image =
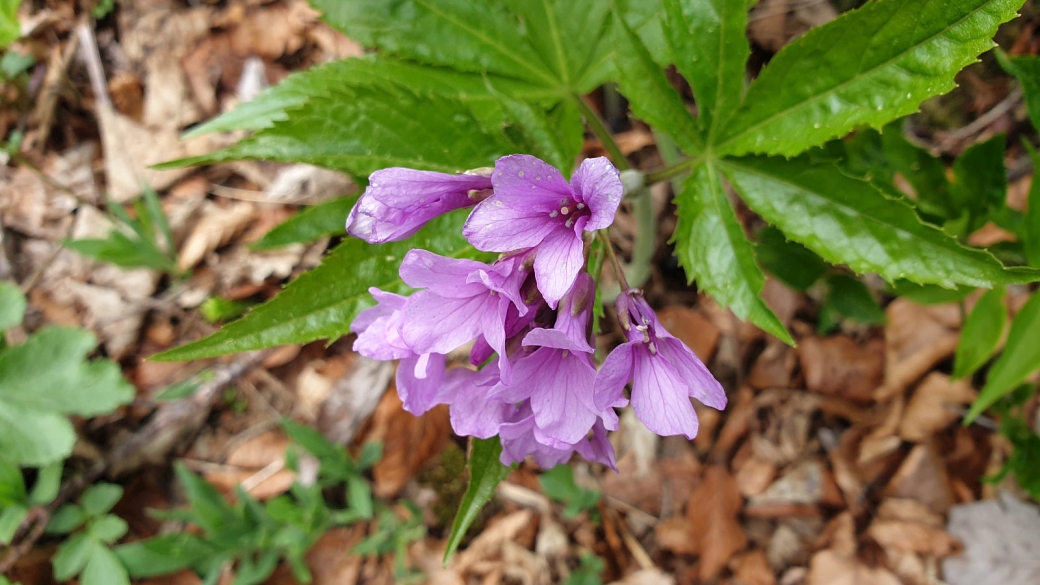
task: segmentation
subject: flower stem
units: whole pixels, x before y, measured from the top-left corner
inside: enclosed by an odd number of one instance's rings
[[[699,159],[697,158],[682,159],[658,169],[646,172],[644,176],[644,180],[647,185],[651,185],[660,182],[673,179],[690,171],[690,170]],[[662,135],[655,132],[658,136],[658,145],[663,157],[666,149],[663,146],[660,139]]]
[[[625,273],[617,257],[612,244],[606,230],[598,230],[597,235],[602,241],[606,253],[610,259],[621,287],[622,292],[630,289]]]
[[[627,160],[614,139],[612,134],[603,120],[589,102],[587,97],[574,95],[574,99],[590,130],[599,139],[615,167],[622,171],[630,168]]]

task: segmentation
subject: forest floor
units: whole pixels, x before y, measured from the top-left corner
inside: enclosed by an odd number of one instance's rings
[[[304,0],[121,0],[97,22],[73,0],[26,0],[18,51],[35,57],[25,86],[4,82],[0,137],[19,130],[25,139],[0,169],[0,278],[18,283],[30,301],[25,324],[11,333],[14,342],[48,322],[90,328],[138,391],[136,400],[116,415],[80,423],[76,452],[66,471],[73,476],[104,460],[102,475],[127,489],[114,511],[130,524],[125,542],[157,534],[164,524],[146,510],[174,508],[184,503],[171,467],[181,461],[228,494],[240,483],[261,501],[283,493],[295,480],[284,459],[289,441],[278,424],[283,416],[311,424],[334,441],[355,447],[381,440],[385,454],[369,474],[375,495],[390,506],[406,498],[420,506],[428,535],[408,545],[408,562],[434,583],[560,583],[592,552],[602,560],[604,584],[717,583],[752,585],[869,585],[954,583],[942,565],[979,541],[1032,539],[1040,533],[1015,534],[1001,517],[1011,504],[981,512],[967,504],[1021,495],[1012,478],[990,484],[1011,450],[988,417],[964,427],[960,420],[977,393],[977,384],[949,376],[964,313],[976,301],[925,307],[877,292],[887,319],[875,327],[846,322],[827,334],[817,333],[820,299],[769,279],[763,297],[798,340],[792,348],[750,326],[687,286],[667,243],[674,222],[666,185],[655,192],[660,234],[646,294],[667,328],[694,349],[726,387],[731,400],[724,413],[698,407],[701,431],[695,440],[655,437],[626,412],[613,438],[620,472],[575,462],[575,482],[603,494],[598,503],[568,519],[561,503],[547,496],[531,463],[511,473],[452,563],[440,567],[447,531],[463,491],[466,442],[452,435],[446,406],[417,418],[403,411],[393,387],[393,366],[354,355],[350,338],[188,363],[149,362],[148,356],[216,331],[198,308],[211,296],[252,303],[270,298],[289,280],[319,263],[331,240],[261,252],[247,246],[307,205],[358,191],[347,177],[304,165],[243,162],[159,172],[148,165],[229,145],[242,136],[218,133],[181,142],[183,130],[231,108],[294,71],[362,54],[362,47],[324,24]],[[929,104],[912,120],[921,140],[935,153],[952,157],[976,140],[1027,125],[1022,99],[989,60],[964,70],[955,93]],[[104,199],[125,203],[139,196],[144,181],[157,191],[173,229],[181,278],[93,261],[61,246],[67,238],[102,237],[113,229]],[[350,553],[376,527],[362,523],[325,533],[307,557],[317,585],[393,582],[393,560]],[[752,14],[753,62],[762,63],[792,37],[837,15],[828,2],[762,0]],[[53,583],[50,562],[56,543],[45,537],[19,556],[7,576],[28,585]],[[652,134],[621,112],[608,112],[624,152],[645,168],[657,163]],[[998,39],[1012,54],[1035,54],[1040,45],[1036,19],[1021,18]],[[155,396],[206,369],[217,382],[181,402],[157,401]],[[626,254],[635,223],[624,207],[611,236]],[[1008,196],[1021,207],[1032,178],[1032,172],[1013,173]],[[201,581],[186,572],[140,583],[190,585]],[[950,510],[962,510],[973,531],[952,535]],[[1029,291],[1011,288],[1009,310],[1015,312]],[[280,567],[269,583],[295,583],[289,571]],[[1009,168],[1026,155],[1009,146]],[[118,462],[105,455],[126,445]],[[609,328],[603,346],[619,341]],[[602,152],[590,137],[587,154]]]

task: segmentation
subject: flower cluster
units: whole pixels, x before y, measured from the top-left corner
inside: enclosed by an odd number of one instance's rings
[[[418,415],[439,404],[450,404],[451,422],[456,433],[480,438],[501,437],[504,465],[532,456],[539,465],[549,467],[568,461],[574,453],[614,468],[616,460],[606,432],[618,428],[615,408],[628,404],[623,389],[631,382],[631,401],[636,416],[656,434],[695,436],[698,422],[689,397],[721,410],[726,404],[725,392],[691,350],[665,330],[638,290],[624,291],[617,300],[618,319],[629,340],[611,352],[598,373],[595,366],[591,319],[597,283],[585,270],[585,235],[610,226],[624,191],[618,170],[604,158],[584,160],[569,182],[554,168],[531,155],[513,155],[498,159],[492,172],[481,171],[458,175],[394,168],[376,172],[347,220],[348,233],[372,243],[405,239],[438,215],[457,209],[473,207],[462,234],[478,250],[501,253],[493,264],[443,257],[421,249],[408,252],[400,267],[401,280],[418,291],[407,297],[370,288],[377,304],[358,315],[350,329],[357,334],[354,350],[376,360],[400,360],[396,385],[406,410]],[[470,362],[475,368],[446,368],[446,354],[471,343]]]

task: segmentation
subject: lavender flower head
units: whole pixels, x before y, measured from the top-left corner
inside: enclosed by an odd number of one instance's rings
[[[400,360],[396,384],[406,410],[418,415],[438,404],[448,404],[452,426],[459,435],[501,439],[503,465],[531,457],[544,468],[566,462],[575,454],[616,469],[615,455],[606,433],[617,428],[616,408],[631,403],[638,418],[657,434],[695,436],[698,422],[689,397],[719,409],[726,405],[726,394],[691,350],[664,329],[638,291],[628,290],[617,299],[617,312],[628,341],[610,353],[599,373],[595,368],[591,318],[597,282],[586,270],[585,234],[610,226],[624,190],[617,170],[604,158],[585,160],[568,183],[555,168],[529,155],[513,155],[497,160],[493,174],[455,175],[390,168],[372,175],[370,185],[349,216],[348,232],[371,243],[402,239],[415,233],[429,220],[448,211],[476,205],[462,231],[474,248],[504,254],[492,263],[443,257],[424,250],[410,250],[398,270],[404,283],[417,290],[408,297],[370,288],[377,305],[359,313],[350,329],[358,334],[354,347],[359,354],[378,360]],[[449,367],[448,354],[465,347],[473,367]],[[630,401],[623,393],[631,381]]]

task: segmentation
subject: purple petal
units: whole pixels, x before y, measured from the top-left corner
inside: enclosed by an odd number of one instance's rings
[[[491,178],[487,176],[468,174],[450,174],[401,168],[388,168],[372,173],[364,196],[369,196],[388,206],[404,210],[418,210],[441,198],[448,198],[465,206],[469,191],[492,188]]]
[[[596,461],[616,471],[617,471],[616,458],[613,445],[608,441],[607,430],[602,423],[597,422],[593,429],[592,437],[576,444],[576,451],[584,458],[589,461]]]
[[[659,355],[652,355],[647,348],[640,347],[635,353],[631,401],[636,417],[650,430],[659,435],[684,435],[690,440],[696,436],[698,428],[698,420],[689,397],[686,382],[674,367]]]
[[[556,168],[533,156],[518,154],[500,158],[496,161],[492,181],[495,196],[508,204],[516,204],[522,208],[533,209],[543,209],[547,212],[559,208],[559,203],[564,197],[573,198],[574,194],[571,186]]]
[[[594,382],[594,403],[597,409],[602,410],[612,407],[619,407],[628,404],[623,395],[624,387],[633,376],[633,343],[626,343],[616,347],[606,358]]]
[[[613,222],[616,211],[623,195],[623,187],[618,170],[604,157],[584,160],[571,178],[571,185],[581,201],[585,203],[592,213],[591,218],[584,228],[587,232],[606,228]]]
[[[418,377],[418,362],[425,356],[414,356],[401,360],[397,370],[396,383],[398,393],[403,403],[404,410],[417,416],[429,411],[435,405],[447,403],[449,399],[446,395],[444,382],[445,374],[445,356],[440,354],[427,354],[428,358],[424,368],[424,376]]]
[[[531,387],[531,405],[537,425],[536,436],[544,444],[551,444],[544,439],[550,439],[554,447],[560,448],[564,445],[573,445],[586,436],[597,419],[592,398],[593,387],[596,371],[589,361],[578,354],[564,352],[543,347],[534,353],[546,352],[554,355],[537,374],[528,380]]]
[[[510,383],[512,371],[511,366],[507,358],[505,330],[505,319],[510,303],[507,299],[499,297],[488,297],[486,310],[481,314],[474,314],[473,319],[478,321],[481,332],[485,340],[499,355],[498,365],[500,370],[500,377],[506,384]]]
[[[416,353],[437,353],[446,354],[476,338],[480,333],[485,314],[490,313],[497,314],[498,299],[482,296],[463,298],[446,298],[427,291],[420,291],[412,295],[402,312],[401,335],[405,343]]]
[[[464,237],[475,247],[480,250],[498,252],[507,252],[536,246],[559,222],[554,222],[549,215],[550,211],[522,209],[507,205],[493,195],[476,206],[465,223],[462,232]]]
[[[669,362],[679,373],[682,379],[687,380],[688,394],[705,405],[721,410],[725,408],[727,403],[727,396],[721,385],[708,370],[696,355],[679,339],[672,337],[658,337],[657,345],[660,355],[666,358]]]
[[[447,258],[422,249],[413,249],[406,254],[399,269],[399,274],[406,284],[414,288],[426,288],[442,296],[449,297],[463,297],[477,294],[487,288],[478,283],[467,282],[472,273],[482,270],[487,271],[491,269],[488,265],[474,260]]]
[[[445,385],[450,387],[454,395],[450,408],[450,419],[454,432],[461,436],[474,436],[480,438],[489,438],[499,433],[499,429],[505,420],[505,416],[511,409],[510,405],[488,397],[489,377],[497,376],[497,368],[493,365],[489,365],[479,372],[458,368],[449,371]]]
[[[558,302],[571,288],[584,262],[582,239],[568,228],[555,230],[547,236],[539,246],[534,264],[534,270],[538,289],[551,308],[556,308]]]
[[[579,353],[591,353],[595,351],[587,342],[581,343],[582,340],[576,341],[564,332],[559,330],[551,329],[538,328],[532,330],[523,338],[523,346],[537,346],[571,351]]]
[[[355,318],[350,326],[350,332],[359,333],[372,325],[377,319],[389,317],[393,312],[401,309],[408,298],[400,295],[383,291],[375,287],[370,287],[368,291],[376,301],[376,305],[360,312]]]

